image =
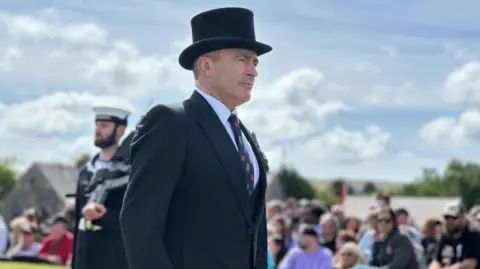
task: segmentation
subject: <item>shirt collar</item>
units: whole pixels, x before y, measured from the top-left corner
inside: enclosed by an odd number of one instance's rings
[[[237,110],[236,109],[232,112],[221,102],[215,98],[209,95],[205,92],[203,90],[197,89],[195,90],[200,93],[210,105],[217,115],[223,124],[227,122],[229,118],[232,113],[238,116]]]

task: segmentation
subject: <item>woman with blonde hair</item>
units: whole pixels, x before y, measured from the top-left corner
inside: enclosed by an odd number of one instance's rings
[[[349,269],[353,268],[357,265],[365,264],[365,262],[362,254],[360,249],[356,243],[352,242],[347,242],[349,243],[346,243],[340,248],[339,253],[339,259],[337,264],[335,264],[335,269]]]
[[[23,232],[25,228],[25,227],[29,225],[29,221],[26,217],[20,216],[22,217],[17,217],[13,219],[10,223],[9,247],[6,253],[5,254],[7,257],[12,255],[14,253],[18,252],[18,251],[21,247],[23,243]]]

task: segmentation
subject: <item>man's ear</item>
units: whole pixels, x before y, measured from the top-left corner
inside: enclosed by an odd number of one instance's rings
[[[119,141],[124,134],[126,129],[126,126],[124,125],[118,125],[117,128],[116,133],[117,141]]]

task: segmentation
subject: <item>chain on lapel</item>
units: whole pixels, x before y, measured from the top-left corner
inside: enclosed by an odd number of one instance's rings
[[[261,149],[257,140],[256,135],[253,131],[251,134],[251,135],[253,142],[254,143],[256,148],[257,148],[259,153],[260,153],[260,156],[263,166],[264,167],[267,174],[269,173],[269,165],[268,160],[266,156],[262,150]]]

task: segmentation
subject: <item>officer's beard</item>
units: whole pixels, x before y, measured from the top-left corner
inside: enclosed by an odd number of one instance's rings
[[[95,146],[101,149],[105,149],[110,147],[116,144],[115,137],[115,133],[117,132],[113,132],[111,135],[104,139],[96,139],[94,142]]]

